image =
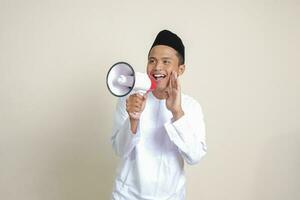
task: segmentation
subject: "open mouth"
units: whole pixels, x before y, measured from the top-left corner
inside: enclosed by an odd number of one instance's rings
[[[152,77],[157,81],[164,79],[166,76],[165,74],[152,74]]]

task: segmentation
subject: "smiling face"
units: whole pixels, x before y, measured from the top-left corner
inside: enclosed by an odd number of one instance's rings
[[[157,85],[156,89],[153,92],[154,96],[155,96],[160,99],[162,99],[166,98],[165,90],[167,88],[171,72],[174,71],[179,75],[183,74],[185,67],[184,63],[180,65],[179,57],[177,51],[170,47],[163,45],[158,45],[153,47],[149,53],[148,58],[147,70],[147,74],[156,81]]]

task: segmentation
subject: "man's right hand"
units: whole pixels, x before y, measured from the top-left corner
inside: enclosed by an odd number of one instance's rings
[[[129,96],[126,101],[126,110],[129,116],[131,128],[132,133],[136,135],[138,123],[141,115],[145,107],[147,97],[147,93],[144,95],[142,95],[137,93]]]
[[[134,120],[138,121],[140,118],[141,114],[143,111],[145,107],[147,96],[147,92],[145,95],[141,95],[141,94],[136,93],[129,96],[126,101],[126,110],[129,116],[130,120]]]

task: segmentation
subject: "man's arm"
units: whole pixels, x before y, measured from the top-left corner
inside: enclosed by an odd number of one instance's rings
[[[190,101],[187,112],[184,112],[182,108],[180,83],[176,72],[172,72],[167,89],[167,94],[166,105],[168,109],[172,112],[173,116],[172,121],[165,124],[165,128],[171,140],[178,148],[186,162],[190,164],[194,164],[200,161],[201,158],[205,155],[207,150],[205,140],[205,127],[203,119],[202,109],[198,103],[194,101]]]
[[[139,134],[134,134],[131,129],[132,125],[131,125],[129,117],[126,111],[126,105],[125,98],[119,98],[118,101],[115,114],[114,115],[114,121],[112,129],[112,135],[111,140],[112,146],[116,154],[121,157],[127,157],[131,152],[132,151],[139,140]],[[137,133],[138,131],[138,126],[137,124],[136,131]]]
[[[118,101],[117,107],[114,119],[113,131],[111,139],[112,145],[117,155],[121,157],[125,157],[129,155],[135,146],[138,142],[140,138],[139,130],[139,118],[145,106],[146,98],[148,96],[143,96],[135,94],[128,96],[128,99],[120,98]]]
[[[201,106],[196,102],[187,102],[190,104],[185,112],[184,116],[179,119],[175,121],[171,121],[167,122],[164,126],[166,131],[169,136],[170,140],[177,146],[179,151],[183,157],[185,161],[189,164],[194,164],[198,163],[201,159],[207,152],[205,128]]]
[[[129,116],[131,127],[131,129],[132,133],[136,134],[137,130],[137,128],[140,118],[141,114],[143,111],[145,107],[147,96],[147,94],[143,95],[137,93],[135,94],[130,95],[126,101],[126,110]]]

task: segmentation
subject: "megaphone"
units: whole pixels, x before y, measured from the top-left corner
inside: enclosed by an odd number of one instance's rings
[[[125,62],[117,62],[110,68],[107,74],[106,81],[107,86],[109,90],[114,96],[121,97],[125,96],[132,92],[135,93],[139,93],[143,94],[150,91],[154,90],[156,87],[156,82],[152,79],[145,73],[137,72],[135,72],[131,65]]]

